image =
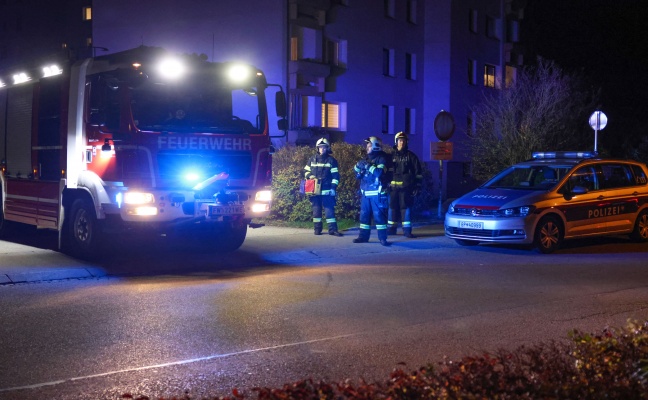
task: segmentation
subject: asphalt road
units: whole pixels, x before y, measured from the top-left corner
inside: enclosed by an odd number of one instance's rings
[[[648,246],[630,243],[625,237],[574,242],[556,254],[542,255],[522,248],[483,246],[464,248],[440,235],[440,226],[419,227],[420,238],[409,240],[396,236],[392,247],[380,247],[373,233],[371,244],[352,244],[353,232],[340,239],[328,236],[314,237],[309,230],[268,227],[253,231],[240,251],[227,255],[214,254],[191,245],[177,246],[164,239],[117,242],[112,256],[94,263],[83,263],[52,250],[56,239],[45,232],[28,232],[13,242],[0,242],[0,273],[17,283],[0,284],[0,399],[117,399],[124,393],[171,397],[187,393],[194,397],[229,394],[234,386],[249,394],[254,386],[276,387],[305,378],[334,380],[349,379],[385,380],[394,367],[412,368],[449,358],[552,340],[566,340],[570,328],[593,332],[607,326],[624,326],[627,319],[648,319]]]

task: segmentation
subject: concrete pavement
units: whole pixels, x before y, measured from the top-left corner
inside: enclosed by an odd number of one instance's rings
[[[102,267],[100,262],[95,263],[79,260],[55,250],[56,246],[55,233],[35,230],[27,236],[21,235],[11,241],[0,240],[0,285],[6,285],[31,282],[71,279],[82,279],[103,277],[111,274]],[[285,227],[268,227],[248,230],[248,238],[259,236],[293,234],[295,230],[304,238],[312,236],[312,229],[305,229]],[[424,240],[429,237],[440,236],[444,234],[442,221],[430,221],[414,224],[413,232],[420,238],[410,240]],[[350,240],[356,236],[357,229],[348,229],[345,235]],[[402,234],[399,227],[397,238]],[[371,236],[376,237],[375,230]]]

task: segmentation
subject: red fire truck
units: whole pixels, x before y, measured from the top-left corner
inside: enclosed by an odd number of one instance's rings
[[[160,48],[142,47],[127,51],[78,61],[69,65],[53,64],[40,69],[16,71],[0,75],[0,157],[1,161],[0,234],[7,234],[8,223],[16,222],[59,231],[59,248],[79,257],[93,257],[112,232],[140,231],[160,233],[183,233],[218,251],[231,251],[241,247],[252,219],[268,216],[271,202],[271,147],[265,92],[269,85],[263,72],[249,65],[233,63],[211,63],[196,55],[173,55]],[[285,94],[280,90],[276,92],[277,116],[285,115]]]

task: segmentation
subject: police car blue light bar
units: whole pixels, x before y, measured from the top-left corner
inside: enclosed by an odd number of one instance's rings
[[[558,151],[554,152],[536,152],[532,153],[532,159],[549,159],[570,158],[574,159],[589,158],[595,158],[598,154],[595,152],[589,152],[567,151]]]

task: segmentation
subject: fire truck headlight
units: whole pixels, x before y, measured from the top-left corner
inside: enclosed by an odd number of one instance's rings
[[[270,211],[270,204],[266,203],[254,203],[252,206],[252,212],[255,213],[265,212]]]
[[[148,206],[138,206],[140,207],[135,207],[126,211],[131,215],[148,216],[152,216],[157,215],[158,211],[156,207]]]
[[[177,79],[183,75],[185,71],[185,66],[177,59],[170,58],[162,61],[159,65],[158,69],[161,75],[166,78],[171,79]]]
[[[239,64],[238,65],[234,65],[229,69],[228,74],[228,78],[234,82],[242,82],[246,80],[250,77],[251,73],[250,67],[245,65]]]
[[[255,201],[271,202],[272,198],[272,192],[269,190],[264,190],[262,191],[257,191],[255,197]]]
[[[155,199],[153,193],[137,192],[131,192],[133,191],[124,193],[124,204],[147,204],[154,203]]]

